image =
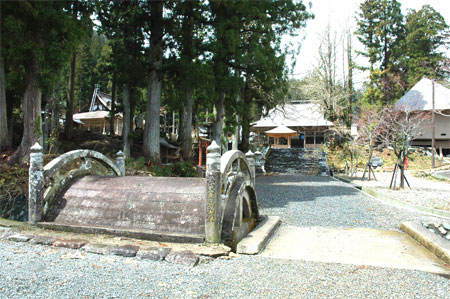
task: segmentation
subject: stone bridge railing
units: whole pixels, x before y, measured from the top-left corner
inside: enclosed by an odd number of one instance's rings
[[[118,176],[125,176],[125,166],[124,155],[120,150],[117,154],[116,162],[114,163],[104,155],[98,152],[90,150],[76,150],[68,152],[54,159],[44,167],[43,162],[43,148],[37,143],[31,147],[29,174],[29,195],[28,199],[29,207],[29,221],[33,226],[37,222],[41,221],[42,216],[46,209],[43,205],[48,203],[50,199],[56,195],[69,182],[79,177],[92,173],[92,160],[97,161]],[[81,160],[82,164],[80,168],[71,170],[65,175],[59,175],[60,169],[70,163],[77,160]],[[48,188],[44,187],[48,184]]]

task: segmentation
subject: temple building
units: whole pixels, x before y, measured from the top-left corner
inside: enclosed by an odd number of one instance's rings
[[[105,93],[100,91],[98,85],[96,85],[88,112],[77,113],[73,115],[73,121],[77,124],[80,129],[97,133],[109,134],[110,130],[110,124],[109,120],[111,108],[111,95]],[[121,113],[116,113],[114,123],[114,132],[117,136],[122,134],[123,121],[123,117]]]
[[[260,144],[265,143],[269,143],[276,148],[304,148],[309,149],[320,148],[325,142],[325,137],[326,133],[333,124],[325,119],[318,105],[313,103],[297,101],[292,101],[271,109],[267,115],[263,117],[258,121],[252,124],[251,131],[256,134],[255,142]]]
[[[402,97],[394,104],[394,108],[405,111],[406,110],[412,111],[414,113],[422,113],[424,112],[431,116],[433,108],[434,109],[435,119],[435,147],[438,153],[442,155],[450,155],[450,90],[442,85],[429,79],[424,77]],[[422,135],[415,138],[411,143],[412,146],[421,146],[430,147],[432,143],[432,123],[431,118],[423,124],[423,131]]]

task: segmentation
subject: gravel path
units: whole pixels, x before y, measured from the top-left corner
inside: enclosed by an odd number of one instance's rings
[[[361,266],[272,259],[259,256],[240,256],[226,260],[220,258],[189,268],[164,262],[140,261],[135,259],[84,253],[77,259],[68,258],[73,250],[0,240],[0,298],[363,298],[448,298],[450,287],[449,278],[422,272]],[[390,229],[398,227],[401,221],[422,218],[411,213],[383,205],[341,183],[328,178],[293,176],[258,177],[258,193],[261,208],[268,214],[280,215],[285,225],[308,226],[354,227],[358,226]]]
[[[70,249],[51,249],[42,246],[19,243],[2,242],[0,253],[2,263],[0,278],[0,298],[170,298],[363,298],[446,298],[450,290],[449,282],[446,278],[422,272],[347,265],[318,263],[272,259],[249,256],[242,256],[228,260],[219,259],[189,269],[163,262],[141,261],[118,257],[103,257],[88,253],[83,259],[61,259]]]
[[[423,221],[432,223],[440,218],[418,214],[404,209],[399,209],[380,202],[368,196],[344,183],[328,177],[321,177],[286,175],[278,175],[258,178],[257,191],[259,203],[265,214],[280,216],[283,224],[298,226],[348,227],[362,227],[384,229],[388,230],[395,229],[399,230],[401,223],[407,221]]]

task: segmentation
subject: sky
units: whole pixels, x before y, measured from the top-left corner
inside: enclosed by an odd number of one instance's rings
[[[306,75],[317,63],[317,54],[319,46],[319,37],[324,31],[328,23],[330,23],[332,32],[336,31],[339,35],[346,26],[351,26],[353,32],[356,27],[355,17],[359,9],[359,5],[364,0],[302,0],[305,5],[310,1],[312,4],[311,12],[315,14],[315,19],[307,21],[307,26],[300,33],[296,39],[302,39],[300,52],[296,58],[296,65],[291,77],[300,79]],[[443,16],[447,24],[450,25],[450,0],[398,0],[401,4],[403,16],[407,14],[407,9],[414,9],[419,10],[424,4],[428,4]],[[355,85],[362,85],[366,75],[360,72],[355,74]],[[354,48],[363,50],[362,45],[358,42],[356,36],[353,39]],[[356,63],[364,64],[365,60],[361,57],[356,59]],[[342,57],[337,59],[342,61]],[[450,58],[450,53],[447,54]],[[339,65],[343,64],[338,62]]]

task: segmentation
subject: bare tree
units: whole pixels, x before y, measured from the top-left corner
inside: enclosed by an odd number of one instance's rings
[[[383,115],[382,126],[379,137],[388,145],[390,145],[393,149],[398,161],[395,167],[390,187],[391,187],[394,182],[394,190],[397,174],[397,170],[400,170],[400,188],[405,188],[405,182],[410,186],[405,176],[405,162],[411,152],[410,144],[412,140],[422,135],[429,124],[430,115],[424,112],[415,111],[406,105],[402,107],[392,108],[385,108]]]
[[[325,116],[332,121],[342,121],[347,113],[349,92],[347,86],[344,82],[346,78],[339,79],[337,72],[338,64],[337,59],[340,54],[338,51],[338,45],[337,32],[332,32],[329,24],[325,30],[324,34],[320,38],[320,44],[318,52],[318,63],[315,70],[308,76],[304,80],[302,92],[306,98],[316,101],[320,106],[324,112]]]
[[[371,163],[376,142],[379,137],[383,125],[382,116],[384,111],[377,107],[369,105],[361,108],[360,116],[354,116],[358,129],[359,135],[357,139],[357,143],[367,147],[369,151],[362,179],[364,180],[366,172],[368,172],[368,180],[370,180],[372,172],[375,181],[376,179]]]

